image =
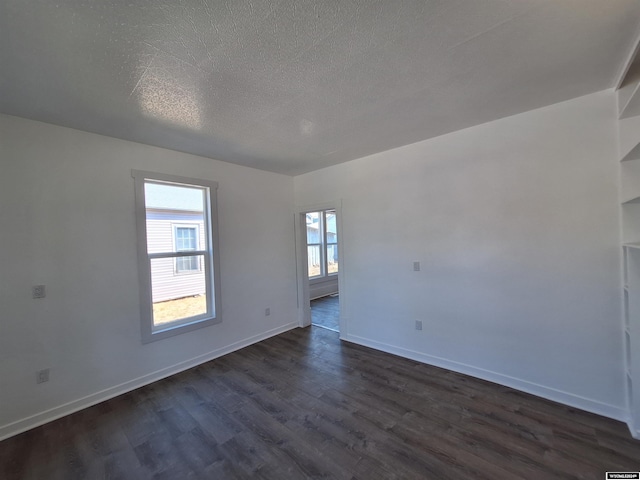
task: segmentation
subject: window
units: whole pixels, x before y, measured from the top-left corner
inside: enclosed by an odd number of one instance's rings
[[[309,279],[318,279],[329,276],[334,275],[338,273],[338,256],[336,210],[324,210],[326,211],[308,212],[306,216],[307,240],[308,273]]]
[[[132,171],[135,182],[138,244],[138,262],[140,282],[141,322],[143,344],[221,322],[220,313],[219,261],[217,243],[217,205],[216,198],[217,184],[213,182],[148,172]]]
[[[174,225],[174,236],[175,252],[195,251],[198,250],[198,226],[180,226]],[[200,271],[200,264],[197,257],[191,256],[193,257],[177,257],[175,260],[175,270],[176,274],[194,272]]]

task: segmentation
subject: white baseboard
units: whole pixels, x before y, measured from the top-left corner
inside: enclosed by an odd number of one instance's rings
[[[317,286],[310,285],[309,289],[310,295],[310,300],[321,298],[329,295],[339,293],[337,283],[333,284],[321,284]]]
[[[640,429],[636,428],[636,427],[632,418],[630,414],[629,414],[626,420],[626,422],[632,437],[635,439],[640,440]]]
[[[131,380],[50,409],[0,427],[0,441],[68,415],[128,392],[191,368],[284,332],[298,327],[297,321],[276,328],[234,343],[207,353]]]
[[[375,341],[367,338],[347,334],[341,335],[341,339],[347,341],[417,361],[474,377],[518,390],[553,401],[613,419],[628,423],[628,413],[625,409],[573,394],[488,370],[411,350]],[[634,432],[630,424],[628,424],[635,439],[638,432]]]

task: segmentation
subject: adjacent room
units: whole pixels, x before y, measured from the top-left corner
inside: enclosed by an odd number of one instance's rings
[[[338,243],[337,218],[335,208],[313,212],[305,212],[308,278],[309,284],[309,294],[311,302],[311,324],[317,326],[339,332],[339,291],[338,276],[339,266]]]
[[[635,0],[493,0],[409,1],[181,0],[174,2],[96,0],[2,0],[0,8],[0,479],[302,478],[605,478],[605,472],[640,472],[640,4]]]

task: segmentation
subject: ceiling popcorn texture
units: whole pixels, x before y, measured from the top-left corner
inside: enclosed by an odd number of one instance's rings
[[[116,0],[3,0],[0,5],[0,112],[199,155],[292,176],[612,87],[635,41],[640,23],[640,3],[636,0],[539,0],[309,1],[175,0],[164,3],[154,0],[127,2]]]

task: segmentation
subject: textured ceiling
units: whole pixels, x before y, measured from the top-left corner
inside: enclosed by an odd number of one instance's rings
[[[640,4],[637,0],[379,0],[327,1],[157,0],[1,0],[0,5],[0,112],[11,114],[290,175],[298,174],[611,87],[638,33]]]

